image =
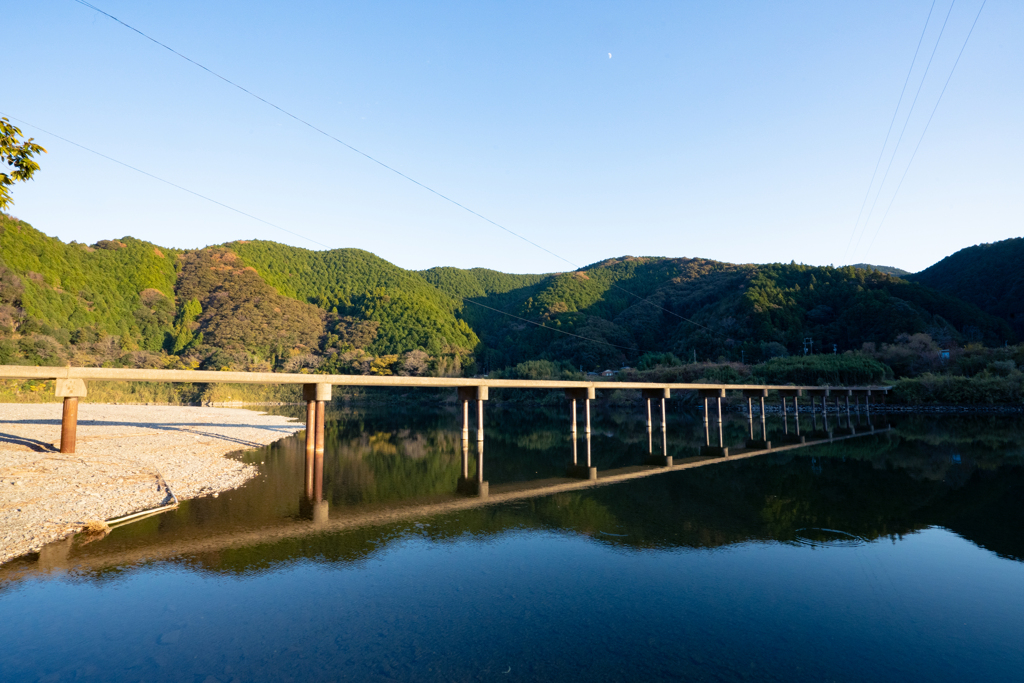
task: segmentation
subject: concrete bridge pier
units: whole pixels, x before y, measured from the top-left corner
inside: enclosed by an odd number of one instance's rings
[[[803,389],[780,389],[779,392],[783,408],[783,414],[784,430],[783,441],[787,443],[804,443],[807,439],[799,433],[799,411],[798,399],[803,393]],[[794,401],[794,408],[796,412],[796,434],[790,435],[788,431],[787,398],[792,397]]]
[[[810,396],[812,405],[812,430],[811,434],[812,438],[825,438],[829,436],[827,432],[827,423],[820,431],[818,427],[816,407],[817,399],[821,397],[821,410],[824,422],[827,412],[827,398],[829,395],[829,389],[823,388],[821,389],[809,389],[805,392]]]
[[[718,388],[716,389],[698,389],[698,395],[704,400],[705,408],[706,446],[700,448],[700,455],[707,457],[726,457],[730,454],[728,448],[724,446],[724,438],[721,405],[722,400],[725,396],[725,388]],[[718,432],[719,437],[718,446],[711,446],[708,427],[709,417],[707,413],[708,400],[712,398],[716,400]]]
[[[489,482],[484,479],[483,469],[484,465],[484,441],[477,441],[476,464],[476,472],[475,477],[469,478],[469,441],[464,439],[462,457],[462,473],[457,482],[457,492],[466,495],[484,497],[489,496]]]
[[[799,393],[793,396],[795,428],[796,435],[799,439],[800,435],[800,416],[799,407],[798,403]]]
[[[308,400],[306,403],[306,424],[305,445],[304,480],[305,484],[304,488],[305,494],[308,499],[312,500],[313,496],[314,463],[315,455],[316,406],[316,400]]]
[[[647,427],[649,451],[649,455],[653,455],[653,431],[651,407],[651,400],[646,398],[647,422]]]
[[[314,527],[321,527],[326,525],[329,520],[329,503],[325,500],[319,499],[313,503],[312,514],[312,519]]]
[[[764,417],[764,400],[768,393],[766,389],[745,389],[742,394],[747,398],[748,404],[748,418],[750,425],[750,437],[747,442],[746,447],[750,449],[771,449],[771,442],[767,440],[765,420]],[[762,432],[761,439],[754,439],[752,408],[752,401],[754,397],[759,398],[761,405],[761,414]]]
[[[483,404],[489,397],[489,387],[485,386],[463,386],[458,388],[458,396],[462,405],[463,413],[463,440],[469,440],[469,402],[476,401],[477,432],[476,435],[478,443],[484,440],[484,411]]]
[[[567,466],[567,476],[574,478],[597,480],[597,469],[591,466],[591,444],[590,401],[596,398],[596,389],[591,386],[587,387],[565,389],[565,396],[571,403],[573,452],[573,462]],[[577,456],[577,424],[576,403],[577,399],[584,401],[585,414],[586,464],[579,464]]]
[[[853,392],[848,389],[839,388],[830,390],[830,394],[834,396],[837,414],[837,429],[844,435],[851,435],[856,433],[853,424],[850,411],[849,397]],[[845,427],[843,426],[842,419],[845,413]],[[844,410],[844,406],[840,401],[841,396],[845,405],[845,411]]]
[[[709,410],[709,398],[706,396],[702,396],[703,400],[703,418],[705,430],[706,442],[706,446],[710,448],[709,416],[708,412]]]
[[[487,497],[489,490],[489,484],[483,477],[484,439],[484,401],[489,400],[489,386],[463,386],[458,388],[458,396],[463,408],[463,439],[462,472],[457,485],[457,490],[461,493],[483,497]],[[471,401],[476,401],[476,410],[477,470],[475,479],[470,479],[468,470],[469,434],[469,405]]]
[[[78,410],[79,398],[85,397],[87,393],[85,382],[80,379],[56,379],[55,395],[63,399],[61,436],[60,443],[60,453],[75,454],[77,432]]]
[[[649,453],[648,464],[659,466],[673,466],[673,458],[667,455],[667,421],[666,400],[671,397],[670,389],[666,388],[642,389],[642,396],[645,400],[647,405],[648,419]],[[651,440],[653,429],[651,417],[651,400],[660,400],[661,416],[662,453],[660,457],[654,456]]]
[[[752,402],[752,398],[748,397],[747,399],[748,403],[748,412],[749,434],[749,439],[753,440],[754,436],[753,423]]]
[[[307,405],[307,420],[305,474],[307,492],[313,501],[318,502],[322,500],[323,482],[323,463],[325,448],[325,419],[326,405],[331,399],[332,385],[323,383],[303,385],[303,397]]]

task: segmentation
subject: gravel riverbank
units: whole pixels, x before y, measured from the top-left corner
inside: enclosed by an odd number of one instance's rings
[[[262,447],[304,429],[304,424],[289,418],[240,409],[199,407],[80,404],[76,454],[59,454],[61,404],[0,404],[0,563],[39,549],[44,545],[79,532],[88,522],[115,518],[171,502],[169,488],[180,501],[235,488],[257,474],[257,468],[224,456],[231,452]]]

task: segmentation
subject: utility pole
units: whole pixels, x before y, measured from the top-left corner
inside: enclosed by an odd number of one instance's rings
[[[804,338],[804,354],[805,356],[813,352],[813,339],[809,337]]]
[[[834,343],[833,346],[833,354],[836,355],[837,355],[837,344]]]

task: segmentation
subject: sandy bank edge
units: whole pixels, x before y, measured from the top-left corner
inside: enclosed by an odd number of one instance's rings
[[[235,408],[95,404],[82,404],[79,409],[78,444],[75,454],[59,454],[61,404],[7,404],[0,404],[0,563],[40,549],[45,544],[67,538],[83,529],[88,521],[110,519],[159,506],[170,500],[168,486],[180,501],[236,488],[258,474],[258,468],[225,456],[235,451],[261,448],[304,429],[304,424],[288,417]]]

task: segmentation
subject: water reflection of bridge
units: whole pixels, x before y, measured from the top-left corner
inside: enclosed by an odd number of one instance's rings
[[[874,428],[862,415],[859,430],[856,424],[826,433],[812,431],[801,433],[801,439],[767,449],[747,447],[729,450],[727,456],[696,455],[675,459],[671,465],[637,465],[601,470],[594,478],[552,477],[528,481],[504,483],[489,487],[488,495],[461,495],[456,492],[388,502],[380,505],[335,506],[328,515],[328,501],[323,499],[322,490],[310,492],[307,487],[301,518],[282,518],[262,523],[259,528],[244,528],[212,533],[202,528],[184,529],[168,538],[131,547],[109,546],[103,543],[76,548],[71,558],[72,538],[52,544],[42,551],[35,565],[13,563],[0,568],[0,581],[19,578],[38,570],[75,568],[84,571],[211,553],[301,539],[317,535],[418,520],[459,511],[608,486],[690,469],[744,460],[888,432],[889,426]],[[583,435],[579,441],[589,440],[589,435]],[[808,421],[806,415],[796,421]],[[467,451],[464,447],[464,464]],[[319,477],[322,482],[322,466]]]

